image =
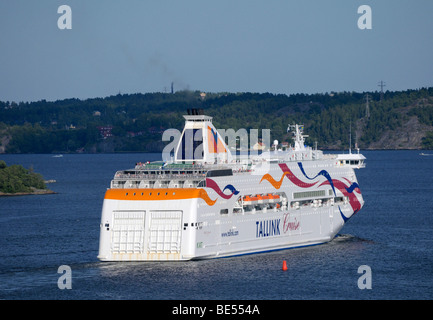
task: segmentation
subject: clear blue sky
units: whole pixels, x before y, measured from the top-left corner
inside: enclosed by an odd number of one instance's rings
[[[101,97],[123,93],[168,92],[173,81],[175,91],[184,89],[218,92],[318,93],[336,91],[376,91],[381,80],[386,83],[385,90],[402,90],[433,86],[433,0],[185,0],[37,0],[0,0],[0,101],[27,101]],[[60,30],[57,25],[59,6],[66,4],[72,8],[72,30]],[[372,8],[372,30],[358,29],[358,7],[365,4]]]

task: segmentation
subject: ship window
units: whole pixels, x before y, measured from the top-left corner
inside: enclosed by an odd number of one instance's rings
[[[344,197],[335,197],[334,199],[335,203],[343,202],[344,201]]]
[[[233,214],[243,214],[244,212],[242,207],[237,207],[233,208]]]
[[[325,190],[319,190],[317,191],[313,191],[297,192],[293,193],[293,197],[294,199],[307,198],[312,198],[321,197],[325,196]]]
[[[228,213],[228,209],[221,209],[220,212],[221,215],[227,215]]]
[[[207,172],[207,177],[213,177],[228,176],[232,176],[233,174],[232,169],[219,169],[217,170],[212,170]]]

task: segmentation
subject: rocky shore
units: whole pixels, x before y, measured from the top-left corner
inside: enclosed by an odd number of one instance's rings
[[[0,192],[0,197],[12,196],[16,196],[33,195],[44,195],[51,194],[55,194],[57,193],[53,191],[48,189],[35,189],[30,192],[26,192],[8,193]]]

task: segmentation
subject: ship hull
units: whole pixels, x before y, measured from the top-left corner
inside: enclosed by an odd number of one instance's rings
[[[353,169],[349,167],[340,167],[333,159],[301,162],[291,161],[284,163],[269,163],[250,172],[235,173],[229,176],[206,178],[206,183],[200,188],[156,188],[152,189],[140,188],[108,189],[105,196],[101,219],[99,259],[103,261],[172,261],[215,258],[257,253],[319,244],[331,241],[350,218],[362,208],[364,202]]]

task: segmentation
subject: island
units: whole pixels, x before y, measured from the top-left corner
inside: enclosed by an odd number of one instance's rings
[[[26,169],[21,165],[13,165],[7,166],[5,161],[0,160],[0,196],[13,196],[22,195],[45,194],[52,194],[56,193],[47,188],[42,176],[31,169]]]

